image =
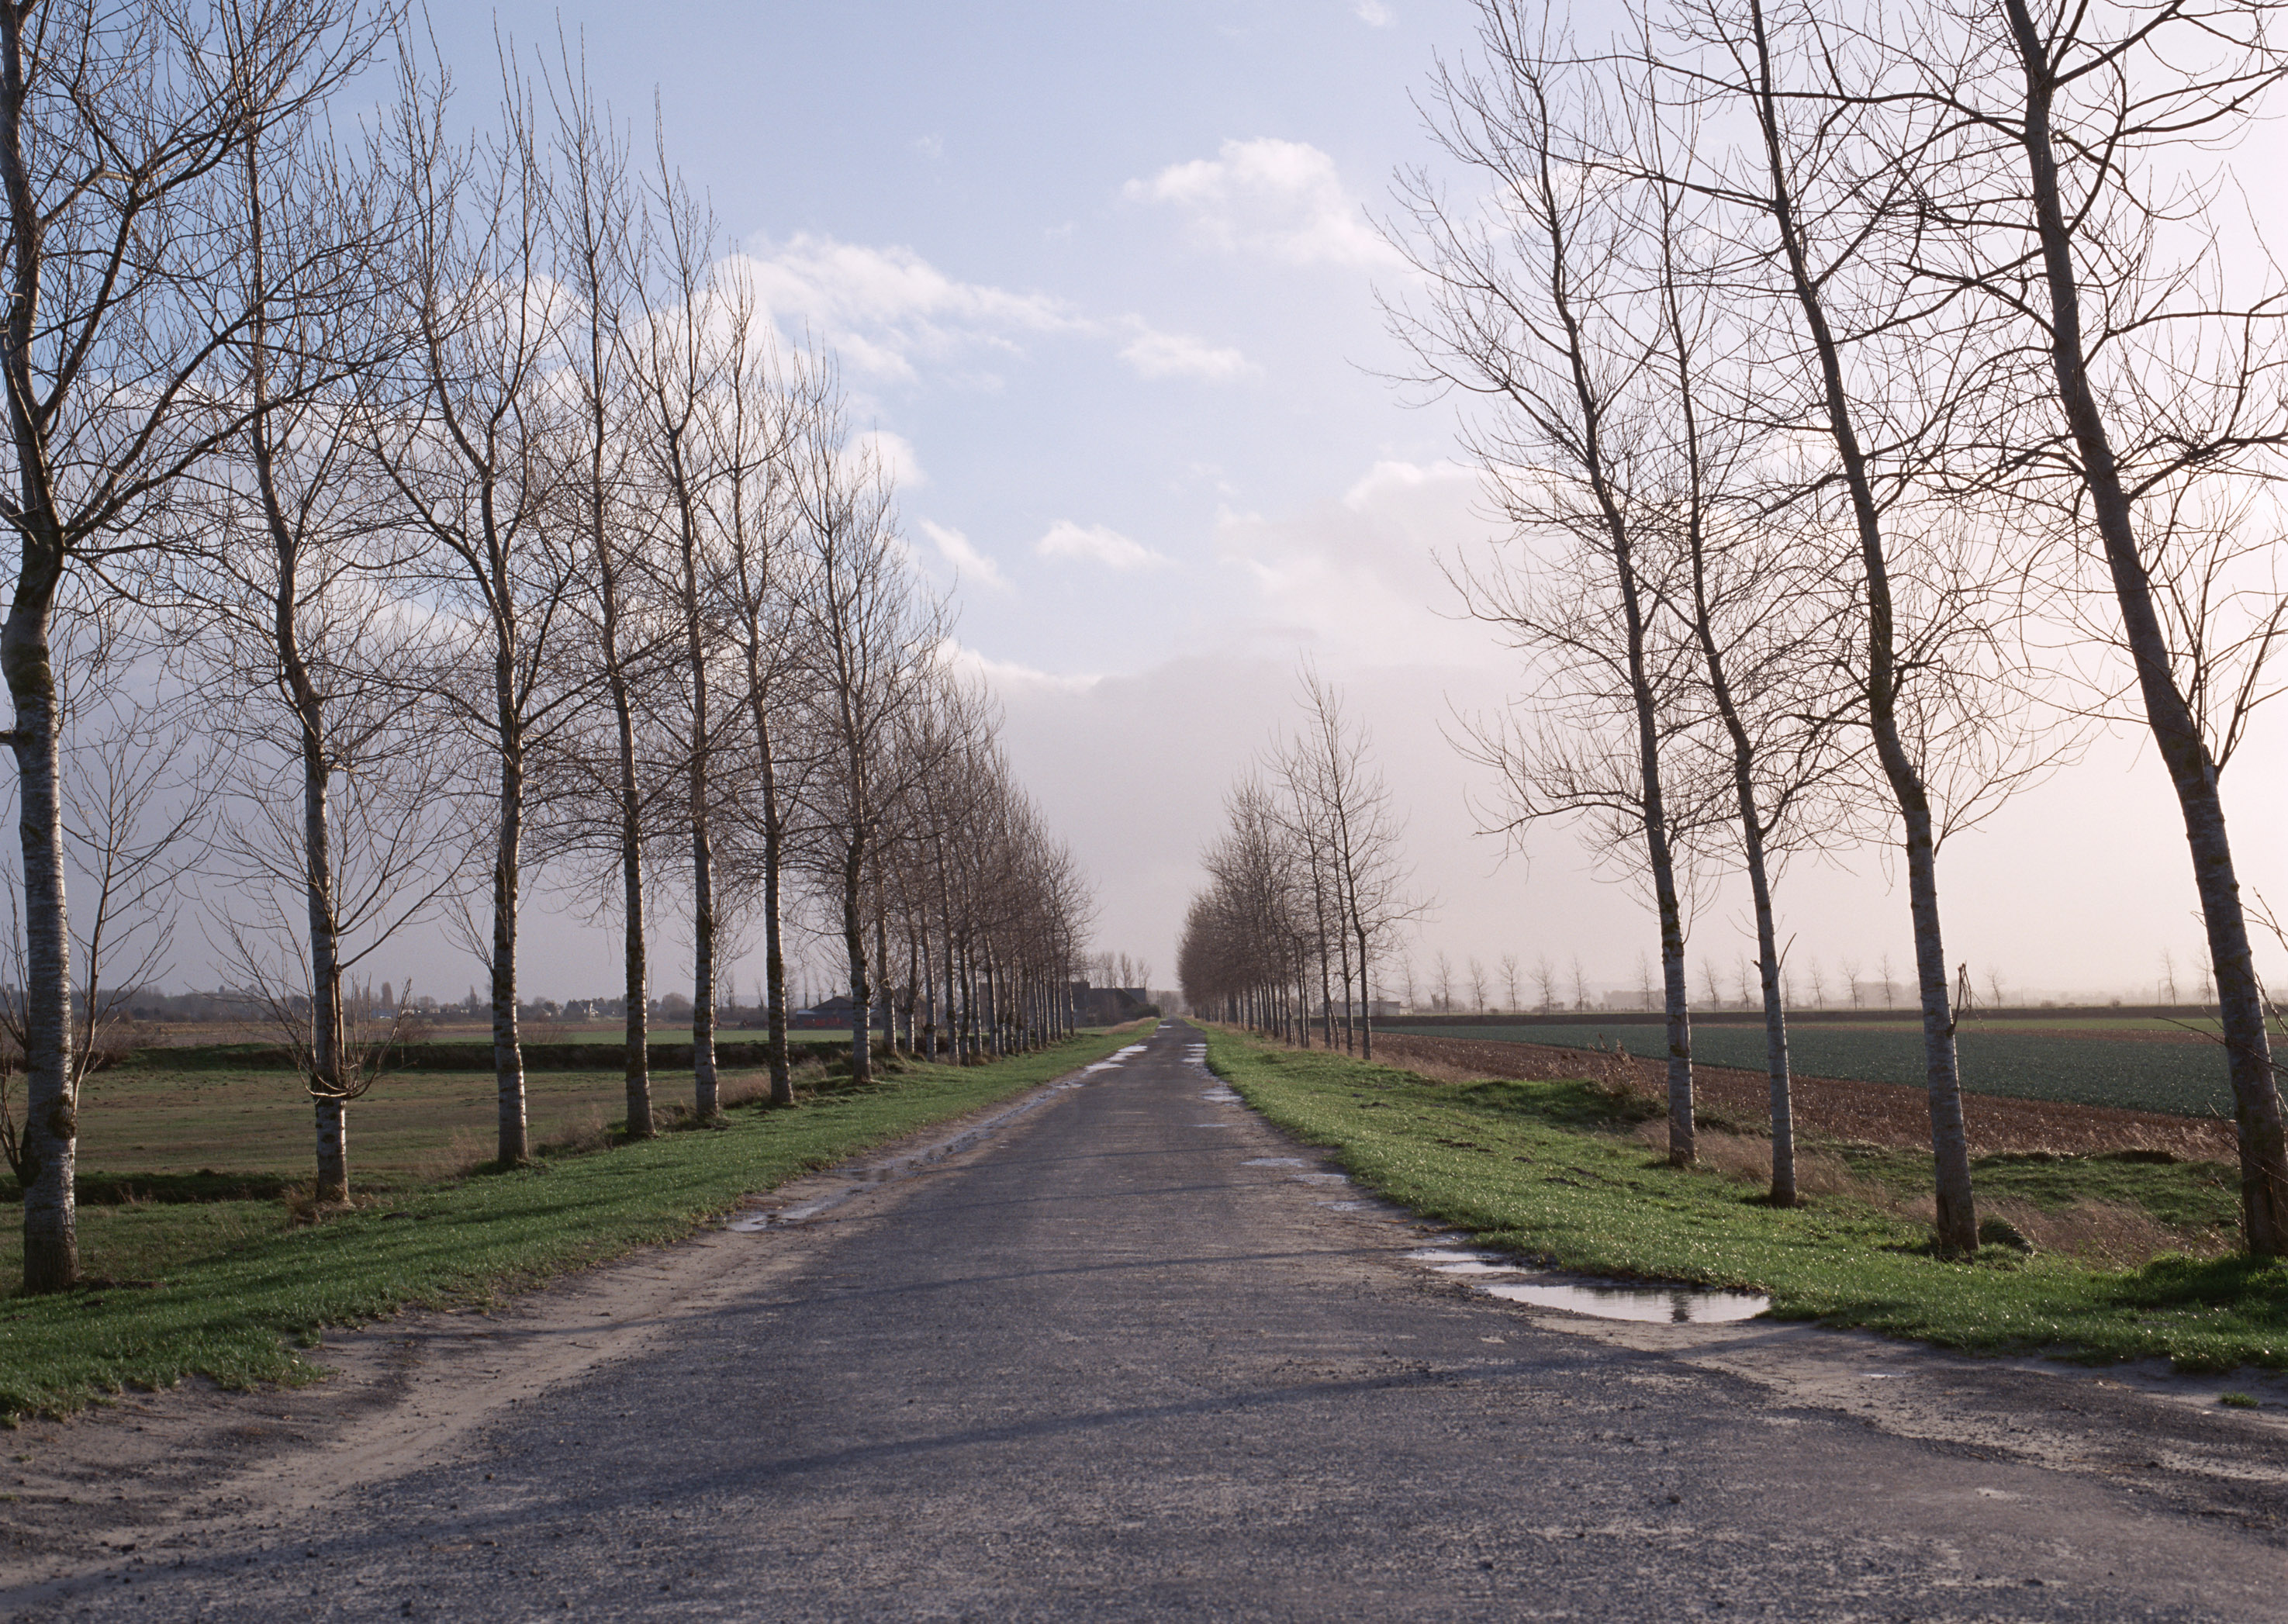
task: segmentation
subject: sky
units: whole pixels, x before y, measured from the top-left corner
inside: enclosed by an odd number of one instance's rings
[[[1467,722],[1514,701],[1517,659],[1463,611],[1439,566],[1498,537],[1469,472],[1455,462],[1453,413],[1390,382],[1404,365],[1378,300],[1405,296],[1407,270],[1376,230],[1395,171],[1431,157],[1413,97],[1437,56],[1467,47],[1471,8],[1448,0],[1243,0],[1132,6],[843,3],[830,6],[524,4],[437,12],[438,39],[476,116],[493,74],[494,29],[523,49],[572,35],[602,98],[647,131],[655,109],[671,159],[708,201],[783,329],[832,347],[854,409],[900,473],[902,518],[920,561],[956,605],[961,656],[991,678],[1013,768],[1094,881],[1100,947],[1132,954],[1172,983],[1178,931],[1227,790],[1291,718],[1297,667],[1307,657],[1341,687],[1408,819],[1407,853],[1428,914],[1410,954],[1426,997],[1440,952],[1452,963],[1580,960],[1592,985],[1634,986],[1653,925],[1633,891],[1598,875],[1572,833],[1546,826],[1505,838],[1499,788],[1453,746]],[[2152,997],[2165,947],[2183,967],[2198,950],[2189,870],[2166,780],[2150,750],[2122,732],[1946,848],[1941,863],[1950,955],[2016,995]],[[1791,869],[1780,893],[1791,962],[1911,975],[1903,886],[1879,849]],[[2288,902],[2280,851],[2284,734],[2264,725],[2227,782],[2244,873]],[[618,952],[608,931],[565,923],[528,933],[527,987],[560,998],[615,990]],[[1695,920],[1691,954],[1725,974],[1753,944],[1743,899],[1720,886]],[[412,941],[377,968],[452,996],[479,967]]]

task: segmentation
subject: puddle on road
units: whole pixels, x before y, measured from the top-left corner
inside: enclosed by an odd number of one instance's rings
[[[1247,1167],[1300,1167],[1308,1165],[1307,1161],[1301,1158],[1264,1157],[1245,1161],[1241,1165]]]
[[[1749,1319],[1770,1308],[1769,1299],[1762,1295],[1688,1287],[1584,1286],[1569,1284],[1505,1284],[1482,1287],[1490,1295],[1506,1300],[1608,1318],[1654,1323],[1711,1323]]]
[[[1749,1319],[1770,1308],[1770,1299],[1760,1295],[1680,1286],[1639,1286],[1588,1283],[1546,1279],[1480,1285],[1474,1288],[1503,1300],[1601,1317],[1649,1323],[1715,1323]],[[1426,1247],[1406,1254],[1409,1260],[1429,1265],[1435,1272],[1463,1277],[1533,1274],[1533,1268],[1504,1261],[1498,1254]]]
[[[1219,1104],[1235,1104],[1241,1103],[1239,1096],[1227,1089],[1215,1089],[1204,1093],[1200,1097],[1205,1102]]]
[[[1083,1069],[1084,1074],[1095,1073],[1120,1066],[1126,1059],[1144,1051],[1146,1044],[1132,1044],[1119,1050],[1105,1058],[1092,1064]]]
[[[1513,1265],[1472,1260],[1434,1265],[1434,1272],[1457,1276],[1512,1276],[1529,1271]]]
[[[1309,1184],[1346,1184],[1349,1182],[1347,1176],[1339,1173],[1312,1173],[1292,1174],[1288,1176],[1291,1181]]]

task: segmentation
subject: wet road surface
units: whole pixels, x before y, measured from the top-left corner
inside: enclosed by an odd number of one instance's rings
[[[1189,1058],[1190,1030],[1170,1022],[1140,1049],[1045,1097],[958,1154],[811,1208],[817,1190],[780,1203],[797,1218],[711,1239],[744,1262],[643,1348],[512,1403],[410,1471],[360,1483],[272,1524],[193,1524],[104,1568],[0,1597],[0,1615],[138,1618],[1331,1619],[2276,1619],[2288,1612],[2277,1483],[2189,1501],[2111,1471],[2046,1470],[1997,1439],[1904,1438],[1852,1411],[1585,1331],[1570,1318],[1490,1299],[1403,1257],[1434,1236],[1360,1199],[1318,1154],[1274,1135]],[[2093,1437],[2149,1424],[2088,1399]]]

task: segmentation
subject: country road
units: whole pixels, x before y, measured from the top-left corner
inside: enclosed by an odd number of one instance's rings
[[[1136,1050],[986,1123],[781,1192],[740,1224],[563,1287],[511,1311],[369,1330],[323,1356],[345,1375],[304,1395],[159,1395],[89,1422],[27,1427],[19,1459],[79,1493],[9,1548],[0,1617],[977,1619],[2280,1619],[2288,1609],[2288,1438],[2267,1413],[2218,1413],[2165,1376],[1966,1359],[1798,1326],[1632,1326],[1497,1302],[1406,1258],[1432,1231],[1369,1200],[1231,1098],[1186,1050],[1194,1034],[1172,1021]]]

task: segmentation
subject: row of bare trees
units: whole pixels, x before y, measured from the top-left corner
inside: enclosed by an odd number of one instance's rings
[[[1299,725],[1271,750],[1262,770],[1239,780],[1227,797],[1227,829],[1202,855],[1212,882],[1190,904],[1179,945],[1178,977],[1186,1004],[1307,1046],[1315,1009],[1323,1043],[1372,1056],[1371,1008],[1380,965],[1400,926],[1422,910],[1410,897],[1400,844],[1403,830],[1385,783],[1370,758],[1368,737],[1344,715],[1340,693],[1308,668],[1300,677]]]
[[[1504,629],[1530,662],[1529,701],[1474,728],[1474,749],[1506,786],[1501,824],[1570,818],[1652,894],[1668,1018],[1671,1159],[1695,1155],[1684,937],[1699,884],[1719,867],[1744,873],[1752,903],[1771,1080],[1775,1201],[1793,1200],[1782,948],[1773,890],[1789,856],[1882,839],[1903,855],[1927,1072],[1941,1250],[1978,1244],[1938,888],[1942,843],[2073,749],[2074,721],[2125,717],[2148,727],[2182,809],[2236,1104],[2245,1244],[2260,1257],[2288,1248],[2288,1148],[2220,789],[2288,614],[2275,577],[2288,289],[2221,162],[2288,70],[2256,0],[1942,0],[1907,8],[1759,0],[1641,0],[1609,37],[1585,40],[1522,0],[1479,0],[1477,50],[1440,68],[1426,105],[1435,141],[1474,188],[1462,198],[1424,172],[1408,177],[1391,234],[1422,274],[1393,316],[1428,384],[1467,403],[1466,441],[1510,522],[1511,539],[1452,571],[1473,613]]]
[[[346,1108],[377,1077],[412,991],[380,1017],[344,988],[356,965],[417,922],[441,918],[489,963],[501,1164],[528,1158],[519,996],[522,914],[544,883],[624,932],[627,1134],[652,1134],[649,942],[671,922],[691,943],[695,1113],[719,1111],[713,1022],[722,968],[760,939],[774,1099],[790,1104],[786,921],[798,904],[822,914],[846,961],[854,1075],[870,1080],[876,1025],[907,1049],[972,1058],[1044,1042],[1065,1029],[1091,908],[1084,883],[1000,758],[990,701],[947,661],[948,610],[911,567],[888,472],[850,423],[829,355],[783,349],[744,266],[657,141],[643,154],[591,94],[573,50],[531,62],[504,47],[499,104],[473,127],[387,0],[47,0],[0,8],[0,178],[8,211],[9,318],[0,338],[14,468],[0,511],[17,545],[15,592],[1,634],[23,837],[21,984],[7,1011],[23,1055],[26,1116],[7,1145],[25,1191],[26,1286],[54,1291],[76,1279],[73,1182],[80,1087],[102,1012],[151,967],[122,965],[106,930],[195,870],[229,974],[270,1009],[314,1098],[319,1197],[347,1195]],[[212,762],[151,805],[119,773],[166,726],[171,746]],[[338,91],[395,76],[377,117],[354,139],[329,118]],[[107,854],[92,916],[67,915],[70,844]],[[87,774],[65,770],[122,704],[136,721]]]

